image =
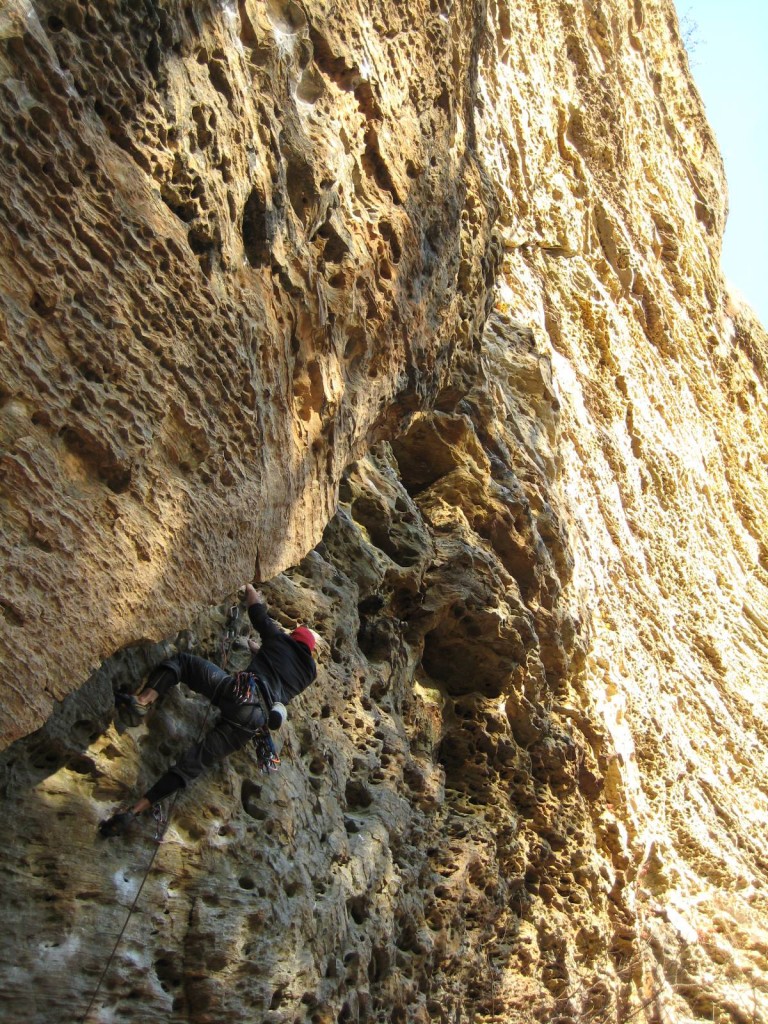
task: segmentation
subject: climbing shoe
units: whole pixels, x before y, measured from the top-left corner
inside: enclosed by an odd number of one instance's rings
[[[99,823],[98,830],[102,837],[107,838],[122,835],[126,832],[137,816],[131,811],[122,811]]]
[[[126,725],[133,727],[139,726],[144,719],[149,709],[149,705],[142,705],[138,700],[135,694],[119,692],[115,694],[115,703],[118,714]]]

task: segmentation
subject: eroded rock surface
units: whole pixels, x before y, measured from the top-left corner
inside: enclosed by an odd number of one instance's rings
[[[768,657],[766,332],[728,296],[718,265],[726,200],[721,161],[690,78],[673,8],[665,0],[541,1],[519,10],[497,2],[382,4],[243,0],[237,4],[15,2],[0,11],[3,344],[0,350],[4,839],[3,998],[8,1020],[174,1020],[533,1022],[768,1022],[765,679]],[[305,620],[322,634],[320,682],[291,705],[279,773],[261,776],[250,751],[241,752],[181,795],[107,975],[100,978],[153,855],[152,822],[121,843],[96,840],[97,821],[152,781],[207,722],[205,703],[180,690],[140,730],[119,731],[112,719],[113,690],[138,687],[149,664],[177,646],[238,666],[248,621],[228,615],[239,582],[258,577],[284,626]]]
[[[458,11],[454,30],[426,5],[374,19],[324,3],[307,10],[292,2],[225,4],[33,4],[20,0],[3,14],[3,191],[5,328],[2,360],[5,522],[4,659],[11,674],[40,679],[37,698],[6,702],[4,731],[12,736],[32,727],[105,656],[141,636],[163,637],[179,620],[179,594],[199,609],[245,576],[267,578],[307,553],[334,512],[339,474],[379,426],[435,395],[455,350],[477,342],[496,270],[490,230],[496,203],[490,178],[451,116],[452,105],[471,106],[478,70],[470,54],[480,30],[472,9]],[[50,644],[18,648],[35,629],[46,633]]]

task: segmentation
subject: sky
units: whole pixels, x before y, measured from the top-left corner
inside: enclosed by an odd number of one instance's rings
[[[677,0],[677,9],[683,35],[687,43],[691,68],[724,159],[729,193],[729,215],[725,233],[722,266],[727,279],[745,298],[758,315],[763,325],[768,327],[768,2],[764,0]]]

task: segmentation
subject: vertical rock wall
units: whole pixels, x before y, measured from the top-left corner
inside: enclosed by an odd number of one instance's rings
[[[2,350],[3,663],[5,682],[5,934],[23,935],[3,951],[2,993],[11,1020],[157,1020],[671,1022],[768,1020],[765,824],[767,572],[765,538],[766,332],[728,297],[718,265],[725,206],[721,161],[691,82],[673,8],[665,2],[579,2],[345,5],[248,1],[240,4],[16,4],[1,12],[6,336]],[[205,725],[206,706],[181,690],[139,731],[119,732],[110,713],[114,687],[137,687],[147,666],[175,645],[236,665],[244,656],[222,643],[233,584],[256,574],[283,626],[306,620],[321,632],[321,682],[291,705],[280,773],[263,777],[245,750],[182,794],[108,974],[99,979],[153,854],[151,822],[123,843],[98,844],[94,825],[117,803],[142,790]]]

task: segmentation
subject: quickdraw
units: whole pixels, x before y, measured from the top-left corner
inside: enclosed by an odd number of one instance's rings
[[[230,653],[233,645],[238,636],[238,623],[240,611],[239,605],[233,604],[230,608],[224,626],[220,642],[220,663],[222,668],[226,669],[228,666]]]
[[[281,762],[272,738],[270,733],[266,728],[262,728],[255,734],[253,742],[256,748],[256,752],[257,758],[261,771],[265,773],[277,771],[280,768]]]
[[[160,802],[153,804],[152,810],[152,814],[155,824],[155,833],[153,838],[158,844],[162,842],[168,822],[168,819]]]

